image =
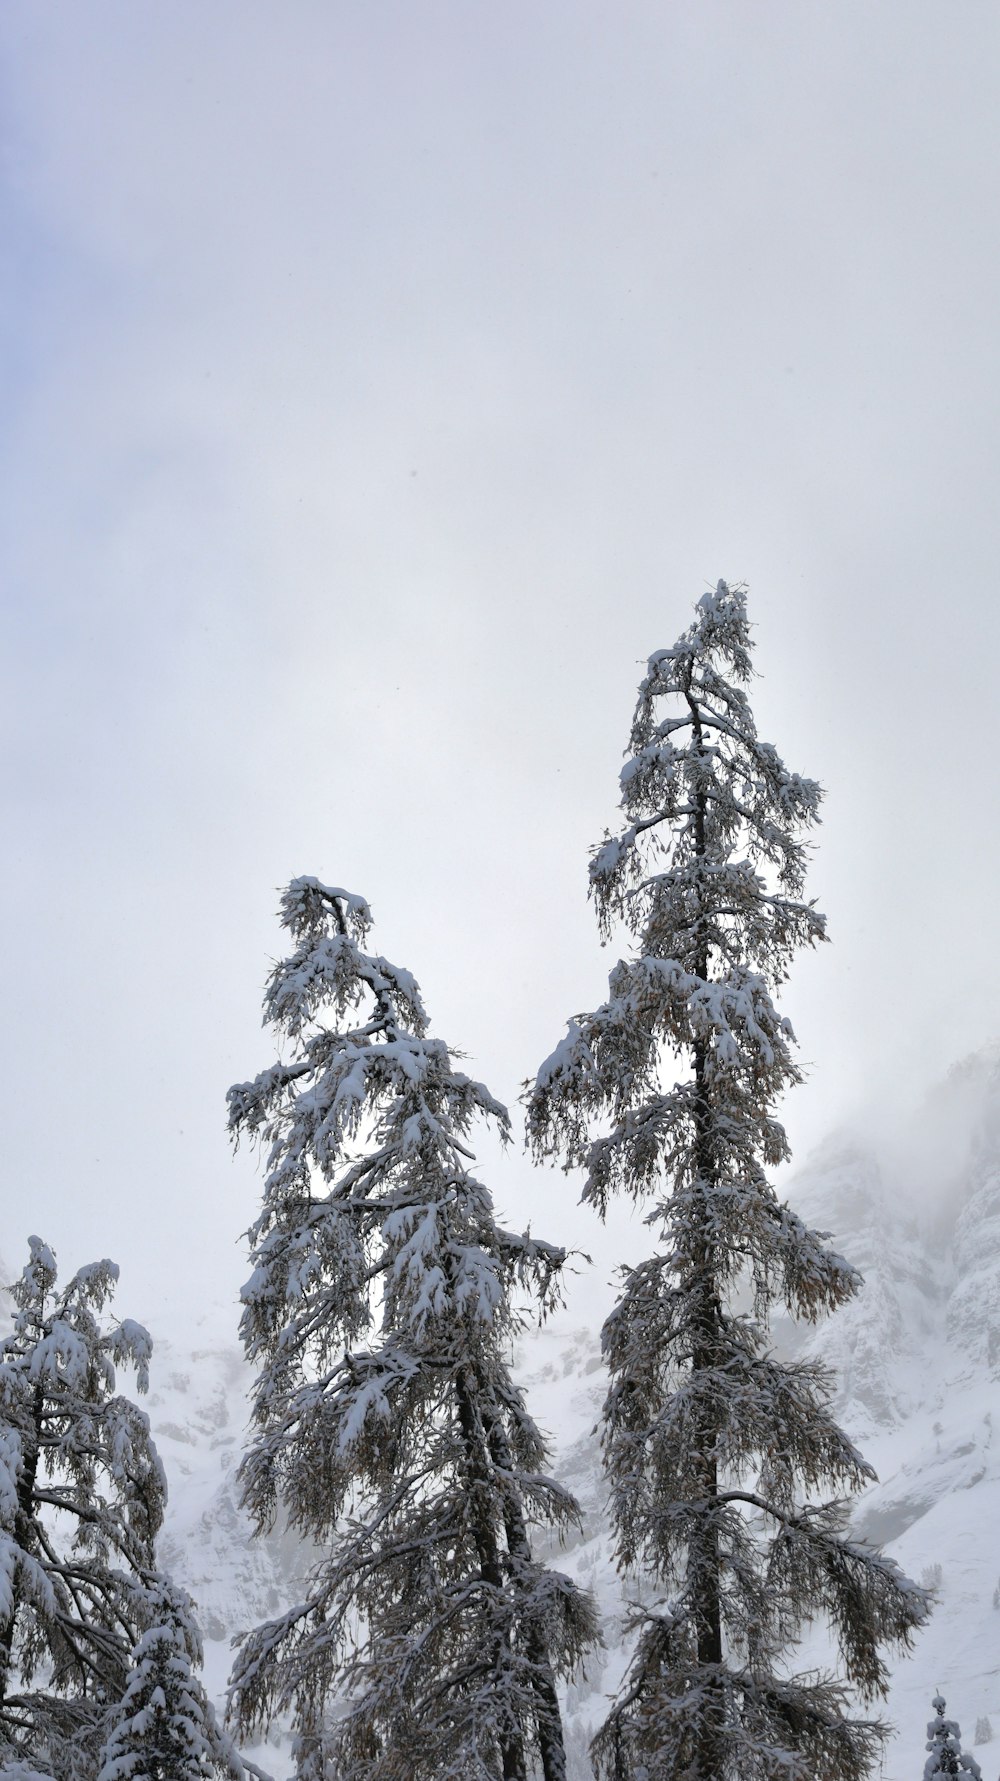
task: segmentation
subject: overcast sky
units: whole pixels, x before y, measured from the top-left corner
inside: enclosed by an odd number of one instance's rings
[[[720,577],[748,581],[762,677],[754,693],[760,732],[829,794],[811,881],[834,942],[804,962],[783,995],[811,1072],[785,1111],[800,1156],[865,1098],[905,1100],[999,1030],[997,609],[1000,10],[982,3],[654,0],[394,0],[6,2],[0,13],[3,700],[4,1194],[0,1250],[17,1267],[29,1228],[48,1238],[68,1266],[109,1251],[124,1264],[120,1309],[162,1324],[166,1305],[232,1297],[247,1269],[237,1240],[258,1202],[253,1160],[227,1153],[223,1093],[274,1057],[258,1011],[268,963],[282,952],[276,889],[302,871],[360,890],[375,907],[377,946],[420,978],[437,1028],[508,1101],[577,1011],[600,1000],[608,967],[585,896],[587,849],[615,819],[616,781],[642,661],[685,629],[698,594]],[[622,1233],[603,1241],[563,1176],[533,1174],[519,1153],[488,1167],[505,1214],[598,1248],[604,1279]]]

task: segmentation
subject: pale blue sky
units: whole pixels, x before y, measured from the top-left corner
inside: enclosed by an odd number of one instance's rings
[[[813,883],[835,942],[801,968],[784,998],[815,1071],[787,1111],[801,1150],[868,1091],[906,1093],[1000,1030],[1000,972],[990,930],[996,875],[998,148],[1000,17],[985,4],[609,4],[121,3],[9,0],[1,13],[0,566],[4,591],[4,899],[8,1190],[0,1246],[11,1263],[30,1224],[74,1262],[111,1249],[136,1284],[121,1302],[140,1315],[167,1264],[187,1273],[193,1297],[242,1277],[232,1237],[253,1216],[254,1172],[229,1162],[222,1133],[224,1088],[270,1060],[255,1014],[277,933],[275,887],[303,870],[352,885],[374,904],[379,946],[419,976],[438,1026],[508,1100],[575,1012],[601,996],[606,967],[585,902],[586,849],[613,819],[616,775],[642,658],[676,637],[706,582],[746,578],[758,627],[760,730],[829,790]],[[499,1200],[558,1235],[575,1193],[513,1158],[496,1168]]]

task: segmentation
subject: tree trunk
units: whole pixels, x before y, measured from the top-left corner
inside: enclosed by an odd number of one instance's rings
[[[462,1368],[456,1375],[456,1391],[459,1423],[464,1443],[469,1480],[473,1531],[483,1580],[499,1593],[503,1592],[504,1584],[494,1524],[490,1512],[490,1499],[494,1491],[486,1444],[485,1430],[476,1405],[477,1392],[475,1376],[471,1369]],[[500,1728],[499,1737],[503,1781],[526,1781],[524,1742],[521,1727]],[[498,1660],[502,1655],[502,1644],[497,1651]]]
[[[537,1714],[539,1745],[544,1781],[565,1781],[566,1767],[562,1720],[553,1672],[543,1631],[537,1620],[527,1616],[525,1621],[527,1650],[532,1669],[532,1685],[538,1701]],[[514,1489],[511,1485],[503,1493],[503,1513],[508,1549],[517,1569],[525,1574],[532,1563],[532,1555],[522,1508]],[[490,1450],[497,1464],[509,1477],[513,1468],[507,1436],[498,1416],[492,1408],[486,1423]]]
[[[692,1374],[711,1371],[717,1364],[720,1315],[716,1264],[709,1235],[711,1224],[708,1201],[715,1187],[716,1166],[712,1143],[712,1114],[707,1083],[709,1042],[700,1038],[694,1042],[694,1156],[702,1208],[701,1228],[694,1237],[692,1253],[693,1282],[698,1300],[692,1355]],[[703,1409],[698,1438],[704,1520],[688,1562],[694,1570],[693,1606],[699,1666],[721,1671],[723,1657],[718,1510],[717,1419],[710,1408]],[[721,1770],[723,1729],[721,1692],[709,1683],[697,1749],[697,1781],[715,1781]],[[707,796],[702,788],[693,796],[694,854],[699,862],[707,856]],[[710,959],[703,912],[699,912],[695,929],[694,975],[708,983]],[[700,751],[704,741],[699,707],[691,691],[689,669],[686,696],[691,714],[694,747]]]
[[[699,1666],[721,1671],[723,1659],[718,1511],[717,1419],[710,1406],[703,1409],[697,1437],[704,1521],[691,1556],[695,1570],[694,1615]],[[707,1234],[707,1216],[696,1238],[693,1260],[699,1301],[692,1355],[692,1375],[712,1370],[718,1363],[719,1307],[714,1260]],[[698,1747],[698,1781],[715,1781],[721,1771],[722,1703],[718,1689],[709,1682]],[[703,1200],[712,1192],[712,1161],[707,1140],[709,1112],[704,1084],[707,1049],[703,1043],[695,1046],[695,1106],[696,1140],[695,1153]]]

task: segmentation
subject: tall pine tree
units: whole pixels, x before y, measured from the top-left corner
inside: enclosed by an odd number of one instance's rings
[[[602,1333],[610,1374],[603,1439],[620,1567],[646,1585],[631,1670],[594,1747],[601,1773],[618,1781],[858,1781],[872,1769],[884,1727],[850,1717],[846,1688],[829,1678],[790,1676],[784,1657],[806,1619],[825,1614],[837,1634],[847,1678],[867,1701],[885,1691],[884,1643],[906,1645],[926,1614],[926,1597],[888,1561],[845,1537],[843,1498],[874,1476],[829,1414],[829,1380],[816,1365],[780,1362],[768,1349],[768,1313],[778,1302],[808,1321],[836,1308],[859,1288],[858,1275],[777,1199],[766,1172],[789,1155],[775,1103],[799,1079],[791,1028],[770,999],[796,948],[822,938],[825,922],[803,895],[806,829],[817,819],[820,788],[786,769],[774,748],[758,739],[745,689],[752,671],[744,590],[721,583],[698,603],[694,623],[676,645],[653,655],[642,683],[620,786],[627,827],[595,852],[590,883],[605,938],[622,923],[636,949],[611,972],[607,1003],[570,1023],[568,1036],[542,1067],[529,1100],[529,1133],[536,1152],[585,1169],[584,1197],[602,1214],[615,1193],[643,1204],[659,1247],[624,1275],[623,1292]]]
[[[563,1781],[565,1762],[556,1682],[597,1639],[590,1598],[532,1557],[530,1529],[575,1521],[577,1506],[545,1471],[545,1445],[510,1374],[507,1357],[520,1320],[513,1295],[525,1288],[542,1312],[557,1293],[564,1251],[498,1227],[489,1193],[471,1174],[470,1127],[481,1118],[507,1133],[507,1113],[482,1086],[457,1069],[447,1045],[431,1036],[417,985],[408,973],[363,950],[371,916],[364,899],[302,877],[283,896],[282,915],[295,949],[270,975],[264,1013],[288,1042],[288,1058],[229,1092],[231,1131],[263,1142],[267,1163],[263,1210],[252,1230],[255,1270],[244,1292],[243,1340],[258,1375],[254,1404],[255,1434],[242,1466],[244,1501],[262,1528],[282,1503],[295,1527],[324,1550],[297,1605],[244,1639],[231,1684],[234,1722],[248,1732],[291,1710],[301,1776],[351,1775],[353,1781],[494,1781],[542,1772],[546,1781]]]
[[[155,1574],[154,1541],[162,1519],[165,1485],[145,1415],[115,1390],[117,1365],[133,1365],[140,1391],[146,1388],[151,1342],[144,1328],[126,1319],[106,1329],[101,1316],[114,1290],[119,1269],[107,1260],[80,1269],[60,1288],[53,1251],[32,1236],[28,1264],[11,1290],[15,1308],[13,1329],[0,1346],[0,1767],[12,1770],[38,1768],[65,1781],[94,1776],[107,1719],[126,1688],[132,1646],[147,1622],[148,1592]]]

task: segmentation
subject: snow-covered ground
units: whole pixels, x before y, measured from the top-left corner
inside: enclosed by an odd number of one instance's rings
[[[774,1332],[780,1348],[822,1356],[836,1373],[838,1415],[880,1476],[854,1510],[855,1531],[882,1544],[912,1577],[936,1587],[937,1609],[910,1656],[896,1661],[886,1715],[898,1729],[885,1757],[883,1781],[912,1781],[923,1771],[925,1727],[939,1688],[989,1781],[1000,1773],[1000,1553],[1000,1078],[996,1053],[970,1060],[902,1131],[831,1140],[794,1178],[788,1196],[812,1225],[832,1233],[838,1246],[863,1272],[867,1285],[857,1300],[806,1336],[787,1324]],[[231,1636],[290,1599],[303,1555],[287,1533],[255,1542],[238,1506],[234,1480],[246,1419],[246,1376],[235,1338],[216,1312],[191,1331],[158,1343],[148,1408],[171,1486],[162,1558],[196,1597],[205,1638],[207,1682],[219,1694],[229,1670]],[[581,1321],[579,1292],[574,1309],[526,1338],[519,1360],[532,1411],[555,1440],[557,1473],[576,1491],[586,1517],[583,1533],[563,1550],[562,1566],[597,1588],[606,1613],[608,1647],[604,1660],[569,1690],[567,1705],[571,1739],[582,1773],[585,1744],[620,1676],[625,1655],[617,1632],[622,1590],[612,1564],[597,1445],[593,1432],[604,1390],[597,1331]],[[813,1627],[797,1655],[796,1668],[829,1663],[832,1650],[821,1627]],[[287,1767],[287,1747],[280,1737],[259,1758],[277,1775]],[[975,1743],[976,1723],[988,1718],[997,1730],[996,1742]]]

